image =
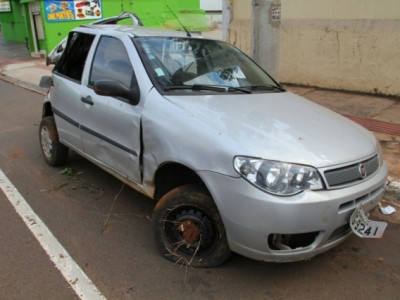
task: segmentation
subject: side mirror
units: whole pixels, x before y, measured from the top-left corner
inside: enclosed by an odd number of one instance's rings
[[[56,64],[59,59],[63,53],[65,49],[67,41],[67,38],[65,38],[55,47],[51,51],[46,57],[46,65],[55,64]]]
[[[47,66],[52,64],[56,64],[61,56],[62,54],[62,50],[61,52],[52,54],[51,56],[47,56],[46,59],[46,64]]]
[[[50,76],[42,76],[40,80],[39,86],[43,88],[51,88],[49,87],[53,85],[52,77]]]
[[[120,97],[124,98],[128,100],[130,104],[135,105],[139,104],[140,96],[140,91],[137,86],[131,89],[127,87],[121,82],[117,80],[100,80],[94,83],[94,90],[96,94],[106,96]]]

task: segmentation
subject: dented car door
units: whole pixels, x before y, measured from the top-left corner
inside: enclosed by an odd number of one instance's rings
[[[121,83],[129,89],[135,82],[133,68],[125,47],[122,41],[113,37],[102,36],[99,40],[93,60],[87,84],[83,85],[81,97],[82,106],[81,115],[81,128],[82,140],[84,152],[97,162],[106,166],[120,175],[134,182],[141,182],[139,163],[140,151],[140,128],[141,108],[132,104],[129,100],[122,97],[116,97],[100,95],[96,94],[93,88],[96,82],[100,80],[107,80]]]

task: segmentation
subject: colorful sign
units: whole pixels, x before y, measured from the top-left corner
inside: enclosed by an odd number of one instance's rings
[[[47,22],[53,22],[72,21],[81,20],[98,19],[102,18],[101,0],[90,0],[86,1],[80,0],[44,0],[46,18]]]
[[[11,8],[10,1],[6,0],[0,0],[0,12],[11,12]]]

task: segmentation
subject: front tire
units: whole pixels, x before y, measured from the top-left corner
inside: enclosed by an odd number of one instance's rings
[[[164,195],[157,204],[154,210],[152,218],[152,228],[155,241],[160,251],[166,259],[179,263],[189,265],[195,267],[214,267],[220,265],[229,257],[230,251],[227,240],[225,229],[217,208],[211,196],[202,188],[196,185],[185,185],[176,188]]]
[[[59,142],[59,139],[55,122],[54,117],[44,117],[41,121],[39,128],[39,138],[41,149],[42,154],[45,160],[49,165],[54,166],[58,166],[63,165],[67,161],[68,155],[68,148]]]

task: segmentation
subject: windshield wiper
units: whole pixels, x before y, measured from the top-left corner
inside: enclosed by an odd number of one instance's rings
[[[250,90],[238,87],[226,86],[226,90],[227,92],[236,91],[240,91],[244,93],[250,94],[253,92]]]
[[[269,84],[263,84],[261,85],[252,85],[248,87],[252,89],[250,90],[256,90],[260,89],[267,90],[277,90],[283,92],[287,91],[281,86]]]
[[[189,89],[197,91],[198,90],[208,90],[212,91],[225,92],[226,90],[226,88],[214,86],[204,85],[195,84],[193,85],[170,85],[164,86],[164,89],[165,91],[172,90]]]
[[[193,85],[172,85],[164,86],[164,90],[166,91],[170,90],[183,89],[202,90],[206,90],[222,92],[240,91],[244,93],[248,93],[248,94],[252,93],[250,90],[241,88],[240,87],[224,86],[219,86],[203,85],[195,84]]]

